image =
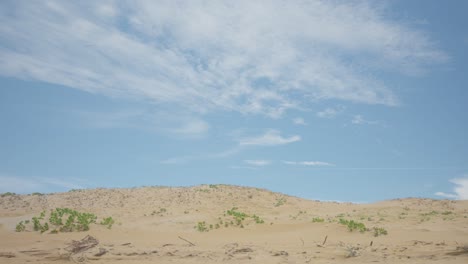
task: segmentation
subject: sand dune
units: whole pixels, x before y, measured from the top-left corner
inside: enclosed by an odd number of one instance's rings
[[[358,204],[312,201],[289,196],[261,189],[222,185],[204,185],[188,188],[148,187],[125,189],[103,189],[81,190],[43,195],[6,195],[0,198],[0,263],[62,263],[79,262],[102,263],[335,263],[468,263],[468,201],[433,200],[412,198],[387,201],[371,204]],[[92,224],[89,231],[50,233],[54,226],[42,234],[33,230],[30,222],[23,232],[15,232],[15,225],[47,211],[43,221],[47,221],[49,212],[57,208],[68,208],[97,215],[99,220],[110,216],[116,221],[110,230],[104,225]],[[367,229],[362,233],[357,230],[351,231],[339,219],[363,223]]]

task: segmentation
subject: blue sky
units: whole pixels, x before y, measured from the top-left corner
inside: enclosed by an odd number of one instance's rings
[[[403,197],[418,197],[468,199],[468,62],[467,1],[314,1],[303,1],[75,1],[0,1],[0,192],[12,191],[19,193],[64,191],[79,188],[157,185],[183,186],[207,183],[224,183],[259,187],[312,199],[364,202]]]

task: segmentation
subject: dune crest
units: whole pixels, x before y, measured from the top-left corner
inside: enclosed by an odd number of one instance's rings
[[[31,261],[38,263],[116,263],[332,263],[336,262],[359,263],[377,262],[386,263],[468,263],[468,201],[437,200],[413,198],[385,201],[372,204],[360,204],[313,201],[261,189],[226,185],[202,185],[191,187],[147,187],[123,189],[104,189],[74,190],[64,193],[22,195],[8,194],[0,198],[0,263],[23,263]],[[90,225],[87,231],[61,232],[57,219],[51,222],[51,214],[57,208],[66,208],[95,215],[97,220]],[[41,224],[47,223],[48,229],[36,232],[30,219],[40,217],[42,212],[44,216],[39,220]],[[106,217],[112,217],[112,224],[101,224]],[[20,233],[15,231],[20,221],[24,226]],[[65,212],[61,225],[65,225],[68,216]]]

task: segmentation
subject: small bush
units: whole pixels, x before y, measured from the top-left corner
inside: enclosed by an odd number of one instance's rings
[[[282,197],[281,198],[277,198],[276,200],[276,204],[273,206],[278,207],[284,205],[286,202],[286,198]]]
[[[362,233],[363,233],[368,230],[364,224],[360,222],[357,222],[353,220],[346,220],[342,218],[339,221],[340,224],[347,226],[348,230],[352,232],[352,231],[357,230]]]
[[[0,194],[1,197],[15,196],[17,194],[12,192],[11,192],[8,192]]]
[[[313,218],[312,221],[314,223],[321,223],[325,221],[323,218],[317,217],[315,218]]]
[[[25,231],[26,227],[23,223],[23,221],[19,222],[16,226],[16,232],[21,232]]]
[[[33,230],[43,233],[47,231],[52,227],[52,231],[50,233],[66,232],[83,231],[88,231],[92,223],[96,224],[97,216],[91,213],[85,213],[74,210],[67,208],[58,208],[50,211],[48,219],[46,219],[46,211],[41,212],[39,216],[34,216],[31,220]],[[26,221],[18,223],[16,229],[19,232],[25,231],[30,222],[28,219]],[[109,229],[115,221],[110,217],[103,219],[101,223],[105,223]]]
[[[377,237],[383,235],[387,235],[388,233],[386,229],[379,227],[375,227],[373,228],[374,232],[374,236]]]
[[[106,227],[109,229],[111,229],[112,226],[115,222],[113,218],[111,217],[106,217],[108,218],[104,218],[100,223],[102,225],[108,226]]]
[[[206,222],[204,221],[200,222],[199,221],[196,227],[195,225],[195,229],[197,229],[197,231],[202,232],[208,232],[208,227],[207,229]]]

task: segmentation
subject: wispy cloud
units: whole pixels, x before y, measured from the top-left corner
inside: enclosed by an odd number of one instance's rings
[[[208,123],[200,119],[192,119],[190,120],[189,120],[180,127],[173,129],[171,129],[171,132],[181,136],[192,137],[200,137],[206,135],[210,127]]]
[[[333,166],[335,165],[327,162],[317,161],[283,161],[284,164],[291,165],[309,166]]]
[[[455,186],[452,193],[436,192],[435,195],[447,198],[461,200],[468,200],[468,176],[463,177],[465,178],[458,178],[452,179],[449,181],[455,185]]]
[[[352,124],[359,125],[367,124],[368,125],[374,125],[383,124],[379,121],[373,120],[367,120],[361,115],[354,115],[351,121]]]
[[[335,117],[346,109],[345,108],[344,106],[338,106],[336,107],[330,107],[316,113],[316,115],[320,118],[325,118],[330,119]]]
[[[73,189],[81,189],[85,187],[82,182],[73,179],[67,180],[57,178],[45,177],[21,177],[5,175],[0,175],[0,182],[3,182],[0,186],[0,192],[30,193],[35,192],[40,192],[61,191]]]
[[[244,162],[250,165],[257,166],[266,166],[271,164],[272,162],[269,160],[244,160]]]
[[[174,157],[173,157],[163,160],[160,161],[161,164],[172,165],[176,164],[180,164],[196,160],[200,160],[221,159],[226,158],[234,155],[238,153],[243,149],[242,146],[236,146],[226,150],[218,152],[210,153],[201,153],[197,154]]]
[[[85,111],[82,110],[73,112],[84,124],[99,129],[128,128],[161,133],[172,137],[183,138],[200,138],[206,136],[206,135],[210,129],[210,124],[199,117],[192,115],[182,114],[175,112],[170,112],[172,113],[162,111],[156,112],[147,110],[127,109],[119,109],[121,110],[107,112]]]
[[[147,100],[163,105],[178,106],[193,112],[202,113],[221,110],[280,117],[286,110],[307,106],[312,101],[334,99],[359,103],[393,105],[398,104],[398,98],[377,76],[383,71],[411,74],[423,72],[432,65],[446,62],[448,58],[423,31],[399,21],[393,20],[385,12],[389,9],[379,7],[372,1],[269,1],[265,2],[245,1],[84,1],[45,1],[1,1],[0,6],[0,75],[53,83],[104,95]],[[348,63],[351,57],[354,63]]]
[[[244,146],[272,146],[283,145],[299,141],[301,140],[301,136],[295,135],[289,137],[285,137],[281,136],[280,132],[276,130],[268,130],[267,132],[259,136],[250,137],[242,138],[239,141],[239,145]]]
[[[307,125],[307,124],[304,119],[300,117],[297,117],[292,120],[295,125]]]

